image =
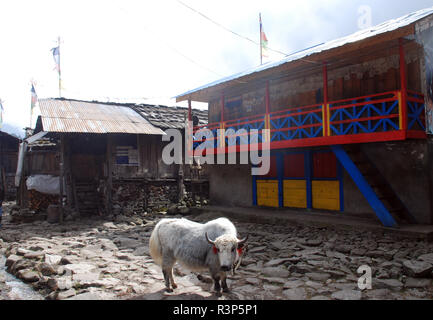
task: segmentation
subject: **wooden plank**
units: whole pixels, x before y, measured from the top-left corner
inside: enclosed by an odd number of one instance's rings
[[[307,208],[307,192],[306,188],[307,184],[306,180],[284,180],[283,184],[284,186],[284,207],[303,208]]]
[[[107,134],[107,154],[106,152],[107,160],[107,170],[108,178],[107,176],[106,206],[107,214],[110,215],[112,214],[112,182],[113,176],[112,178],[113,164],[113,147],[112,136],[109,134]]]
[[[340,210],[340,196],[339,181],[312,181],[312,194],[313,208],[315,209],[336,210],[334,211]]]
[[[269,181],[263,180],[257,180],[257,205],[260,206],[275,207],[279,207],[278,181],[274,180]]]
[[[59,199],[59,213],[60,211],[59,222],[63,223],[64,218],[63,201],[63,196],[64,192],[63,188],[64,176],[64,170],[65,166],[64,163],[65,159],[64,155],[65,149],[65,139],[64,134],[61,134],[60,143],[60,169],[59,182],[60,186]]]

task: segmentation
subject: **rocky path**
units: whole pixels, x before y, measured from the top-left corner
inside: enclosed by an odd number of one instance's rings
[[[229,277],[228,283],[233,291],[218,298],[211,292],[212,284],[197,280],[197,276],[178,266],[175,270],[175,277],[179,286],[174,293],[165,293],[162,274],[159,267],[154,264],[148,253],[148,241],[153,227],[162,216],[125,217],[115,222],[87,219],[62,225],[37,222],[17,225],[9,223],[6,215],[4,226],[0,231],[0,244],[2,252],[6,257],[6,266],[9,272],[30,285],[46,299],[259,299],[423,299],[433,299],[433,244],[407,239],[396,239],[386,236],[357,231],[346,231],[323,228],[261,225],[235,222],[241,235],[249,234],[247,253],[236,275]],[[370,266],[372,271],[372,289],[361,291],[358,287],[358,268],[362,265]],[[0,299],[8,299],[8,289],[0,275]],[[204,214],[190,219],[203,222],[217,217],[211,214]]]

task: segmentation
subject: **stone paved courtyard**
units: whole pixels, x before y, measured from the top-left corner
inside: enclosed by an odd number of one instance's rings
[[[179,287],[172,293],[165,293],[162,272],[149,256],[148,241],[154,226],[164,215],[123,217],[113,222],[99,219],[88,219],[66,222],[63,226],[42,221],[20,224],[11,224],[6,213],[0,235],[0,245],[7,270],[39,292],[42,299],[241,299],[274,300],[335,299],[339,300],[378,299],[433,299],[433,244],[423,241],[393,238],[389,235],[375,234],[370,232],[299,226],[281,226],[234,222],[241,236],[249,234],[247,254],[236,274],[228,277],[228,284],[232,292],[217,298],[212,291],[212,282],[197,280],[197,275],[177,266],[174,273]],[[358,287],[358,268],[363,265],[370,266],[372,271],[372,289],[361,291]],[[0,275],[0,299],[20,299],[10,295],[11,288],[5,282],[5,275]],[[208,214],[187,217],[192,220],[203,222],[216,218],[216,214]]]

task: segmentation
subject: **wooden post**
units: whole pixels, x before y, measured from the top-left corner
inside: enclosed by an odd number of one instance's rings
[[[400,64],[400,78],[401,100],[401,117],[402,127],[401,129],[405,131],[405,135],[407,135],[407,119],[408,121],[407,114],[407,81],[406,70],[405,53],[404,49],[403,40],[404,39],[400,38],[399,41]]]
[[[65,140],[64,136],[65,135],[61,134],[60,143],[60,160],[59,167],[60,171],[59,180],[59,185],[60,189],[59,196],[59,214],[60,212],[59,219],[59,223],[63,223],[64,219],[63,200],[63,196],[64,192],[63,188],[64,178],[64,166],[65,168],[64,161],[64,154],[65,146],[64,148]]]
[[[191,101],[192,100],[188,99],[188,121],[192,121],[192,110]]]
[[[223,92],[221,95],[221,117],[220,128],[222,131],[220,138],[220,143],[221,143],[220,147],[223,148],[225,147],[225,137],[224,130],[225,126],[224,121],[224,116],[225,102],[225,98]]]
[[[323,109],[322,113],[323,119],[322,121],[323,125],[323,134],[324,136],[328,136],[330,135],[328,130],[329,128],[329,119],[328,90],[328,75],[327,64],[325,61],[323,64]]]
[[[106,152],[107,158],[107,178],[106,199],[106,206],[107,214],[110,215],[112,214],[112,162],[113,158],[112,145],[112,138],[110,134],[107,134],[107,154]]]

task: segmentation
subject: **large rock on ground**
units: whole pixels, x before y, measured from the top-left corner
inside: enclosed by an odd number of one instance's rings
[[[431,279],[417,278],[412,278],[410,277],[406,279],[405,286],[407,288],[427,288],[431,286],[432,285],[432,281]]]
[[[60,264],[62,258],[63,257],[59,255],[55,255],[45,254],[45,262],[51,265],[55,265]]]
[[[406,260],[404,261],[403,262],[403,272],[407,275],[411,277],[417,278],[421,278],[430,276],[433,270],[433,265],[427,262],[423,261],[410,260]]]
[[[373,279],[372,284],[373,288],[376,289],[382,289],[401,290],[403,286],[403,283],[396,279]]]
[[[5,263],[5,266],[8,268],[12,267],[13,264],[17,262],[17,261],[22,259],[23,258],[17,255],[11,254],[13,255],[10,255],[7,259]]]
[[[24,270],[20,270],[17,274],[18,278],[24,281],[24,282],[28,282],[31,283],[36,282],[40,280],[40,278],[37,272],[26,269],[22,269]]]
[[[49,276],[57,273],[56,271],[51,264],[43,262],[44,263],[39,263],[36,268],[41,274],[45,276]]]
[[[357,290],[343,290],[336,292],[331,295],[332,298],[338,300],[360,300],[362,297],[362,295],[361,291]]]
[[[262,269],[262,274],[267,277],[271,277],[288,278],[288,277],[290,274],[290,272],[286,269],[282,267],[266,267]]]
[[[69,264],[64,266],[66,273],[74,274],[85,273],[89,273],[94,271],[98,268],[97,267],[91,264],[83,263],[76,263],[72,264]]]
[[[433,265],[433,253],[428,253],[430,254],[424,254],[418,257],[418,259],[431,264]]]
[[[305,300],[307,296],[307,292],[306,289],[299,287],[298,288],[288,289],[283,291],[283,295],[289,300]]]

